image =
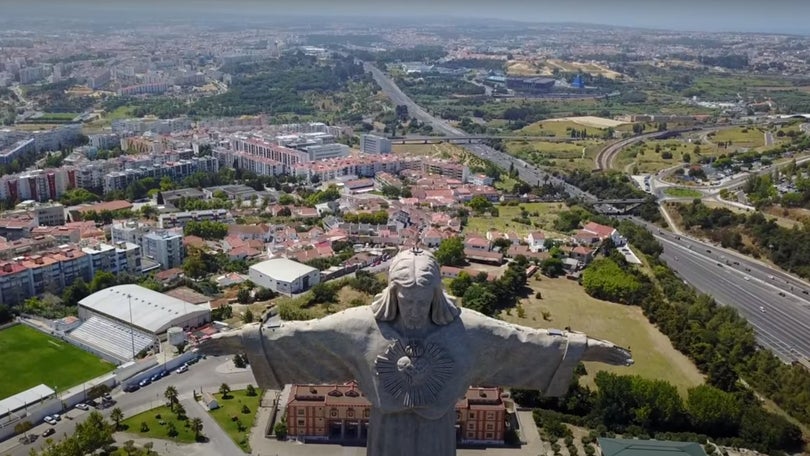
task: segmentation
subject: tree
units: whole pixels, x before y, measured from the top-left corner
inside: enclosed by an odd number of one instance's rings
[[[237,302],[241,303],[242,304],[246,304],[250,303],[251,299],[251,295],[249,290],[245,288],[240,288],[237,294]]]
[[[167,427],[167,435],[172,438],[177,436],[179,434],[173,421],[169,421]]]
[[[4,324],[13,320],[14,316],[10,309],[5,305],[4,304],[0,304],[0,324]]]
[[[501,237],[492,242],[493,251],[497,247],[499,251],[505,253],[512,246],[512,242],[508,239]]]
[[[464,246],[460,237],[455,236],[442,240],[435,254],[437,261],[444,266],[461,266],[465,264]]]
[[[250,412],[250,410],[247,404],[243,404],[241,409],[241,413],[245,414],[249,414]]]
[[[219,393],[221,394],[223,399],[226,399],[231,391],[231,390],[230,386],[226,383],[222,383],[219,389]]]
[[[200,417],[195,417],[190,420],[190,427],[194,433],[195,441],[199,441],[202,435],[201,432],[203,428],[203,423]]]
[[[465,271],[461,271],[458,276],[451,281],[449,287],[451,293],[454,296],[460,297],[464,295],[468,288],[473,284],[473,280],[471,276]]]
[[[117,284],[117,279],[115,275],[109,272],[105,271],[98,271],[94,276],[89,288],[91,293],[94,293],[103,289],[113,286]]]
[[[310,300],[311,304],[326,303],[334,302],[336,298],[337,294],[337,290],[331,285],[327,283],[319,283],[312,287]]]
[[[552,278],[557,277],[565,273],[563,260],[555,257],[551,257],[542,261],[540,267],[542,273],[547,276]]]
[[[126,456],[131,456],[137,452],[137,449],[133,440],[126,440],[123,445],[122,450],[128,455]]]
[[[186,413],[186,411],[184,407],[181,403],[177,403],[175,408],[174,410],[176,415],[179,420],[184,420],[187,418]]]
[[[175,405],[179,404],[178,399],[178,391],[172,384],[165,389],[164,396],[169,402],[170,410],[174,410]]]
[[[234,366],[237,368],[244,368],[248,365],[247,364],[246,356],[241,354],[236,354],[233,358]]]
[[[253,397],[257,395],[257,394],[256,390],[254,386],[250,384],[248,384],[246,390],[246,395],[250,397]]]
[[[487,211],[493,207],[492,203],[485,197],[481,195],[477,195],[472,197],[470,201],[466,204],[474,211],[480,213]]]
[[[115,428],[116,430],[120,429],[120,422],[124,419],[124,415],[122,410],[117,407],[112,410],[110,415],[110,419],[112,419],[115,424]]]
[[[741,405],[734,395],[708,385],[702,385],[688,389],[687,408],[691,424],[695,429],[699,429],[713,436],[733,436],[738,432],[741,418]]]
[[[105,394],[111,393],[111,388],[105,384],[98,384],[88,389],[86,394],[88,399],[92,400],[101,397]]]
[[[189,236],[194,235],[209,240],[221,240],[228,234],[228,225],[218,222],[205,220],[203,221],[191,221],[186,224],[184,228],[184,235]]]
[[[282,419],[281,421],[277,422],[274,426],[273,430],[275,435],[278,440],[285,440],[287,436],[287,427],[286,422]]]
[[[490,287],[486,284],[475,283],[469,287],[463,296],[462,301],[464,307],[483,313],[484,315],[493,316],[496,309],[498,299],[496,295],[491,291]]]
[[[15,435],[16,434],[24,434],[26,433],[33,428],[33,424],[29,421],[24,421],[17,423],[14,428]]]

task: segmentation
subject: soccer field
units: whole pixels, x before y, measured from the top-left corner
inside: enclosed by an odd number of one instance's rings
[[[0,398],[4,398],[41,384],[62,391],[113,370],[114,365],[80,349],[24,325],[19,325],[0,331]]]

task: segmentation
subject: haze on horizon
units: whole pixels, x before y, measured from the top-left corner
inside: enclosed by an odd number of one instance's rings
[[[168,18],[187,17],[191,19],[216,14],[232,18],[243,16],[253,18],[264,16],[333,16],[344,17],[359,16],[400,18],[433,16],[439,18],[485,18],[540,23],[577,23],[707,32],[754,32],[810,35],[810,3],[806,0],[773,0],[766,2],[747,0],[736,1],[730,0],[573,0],[502,0],[498,2],[476,0],[218,0],[2,0],[4,15],[22,17],[44,18],[51,17],[81,17],[92,19],[94,15],[105,16],[119,12],[154,18],[161,14]]]

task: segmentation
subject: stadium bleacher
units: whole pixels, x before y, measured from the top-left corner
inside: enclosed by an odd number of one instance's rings
[[[135,354],[151,346],[155,341],[154,337],[146,333],[123,324],[97,316],[92,316],[75,329],[69,333],[70,336],[90,346],[95,347],[123,361],[133,360],[132,347],[134,334]]]

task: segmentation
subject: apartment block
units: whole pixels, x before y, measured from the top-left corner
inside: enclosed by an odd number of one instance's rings
[[[182,242],[183,236],[175,231],[165,230],[151,232],[143,236],[143,256],[158,262],[163,270],[181,266],[184,256],[184,251]]]
[[[386,138],[369,134],[361,135],[360,148],[362,153],[371,154],[386,154],[391,153],[391,141]]]

